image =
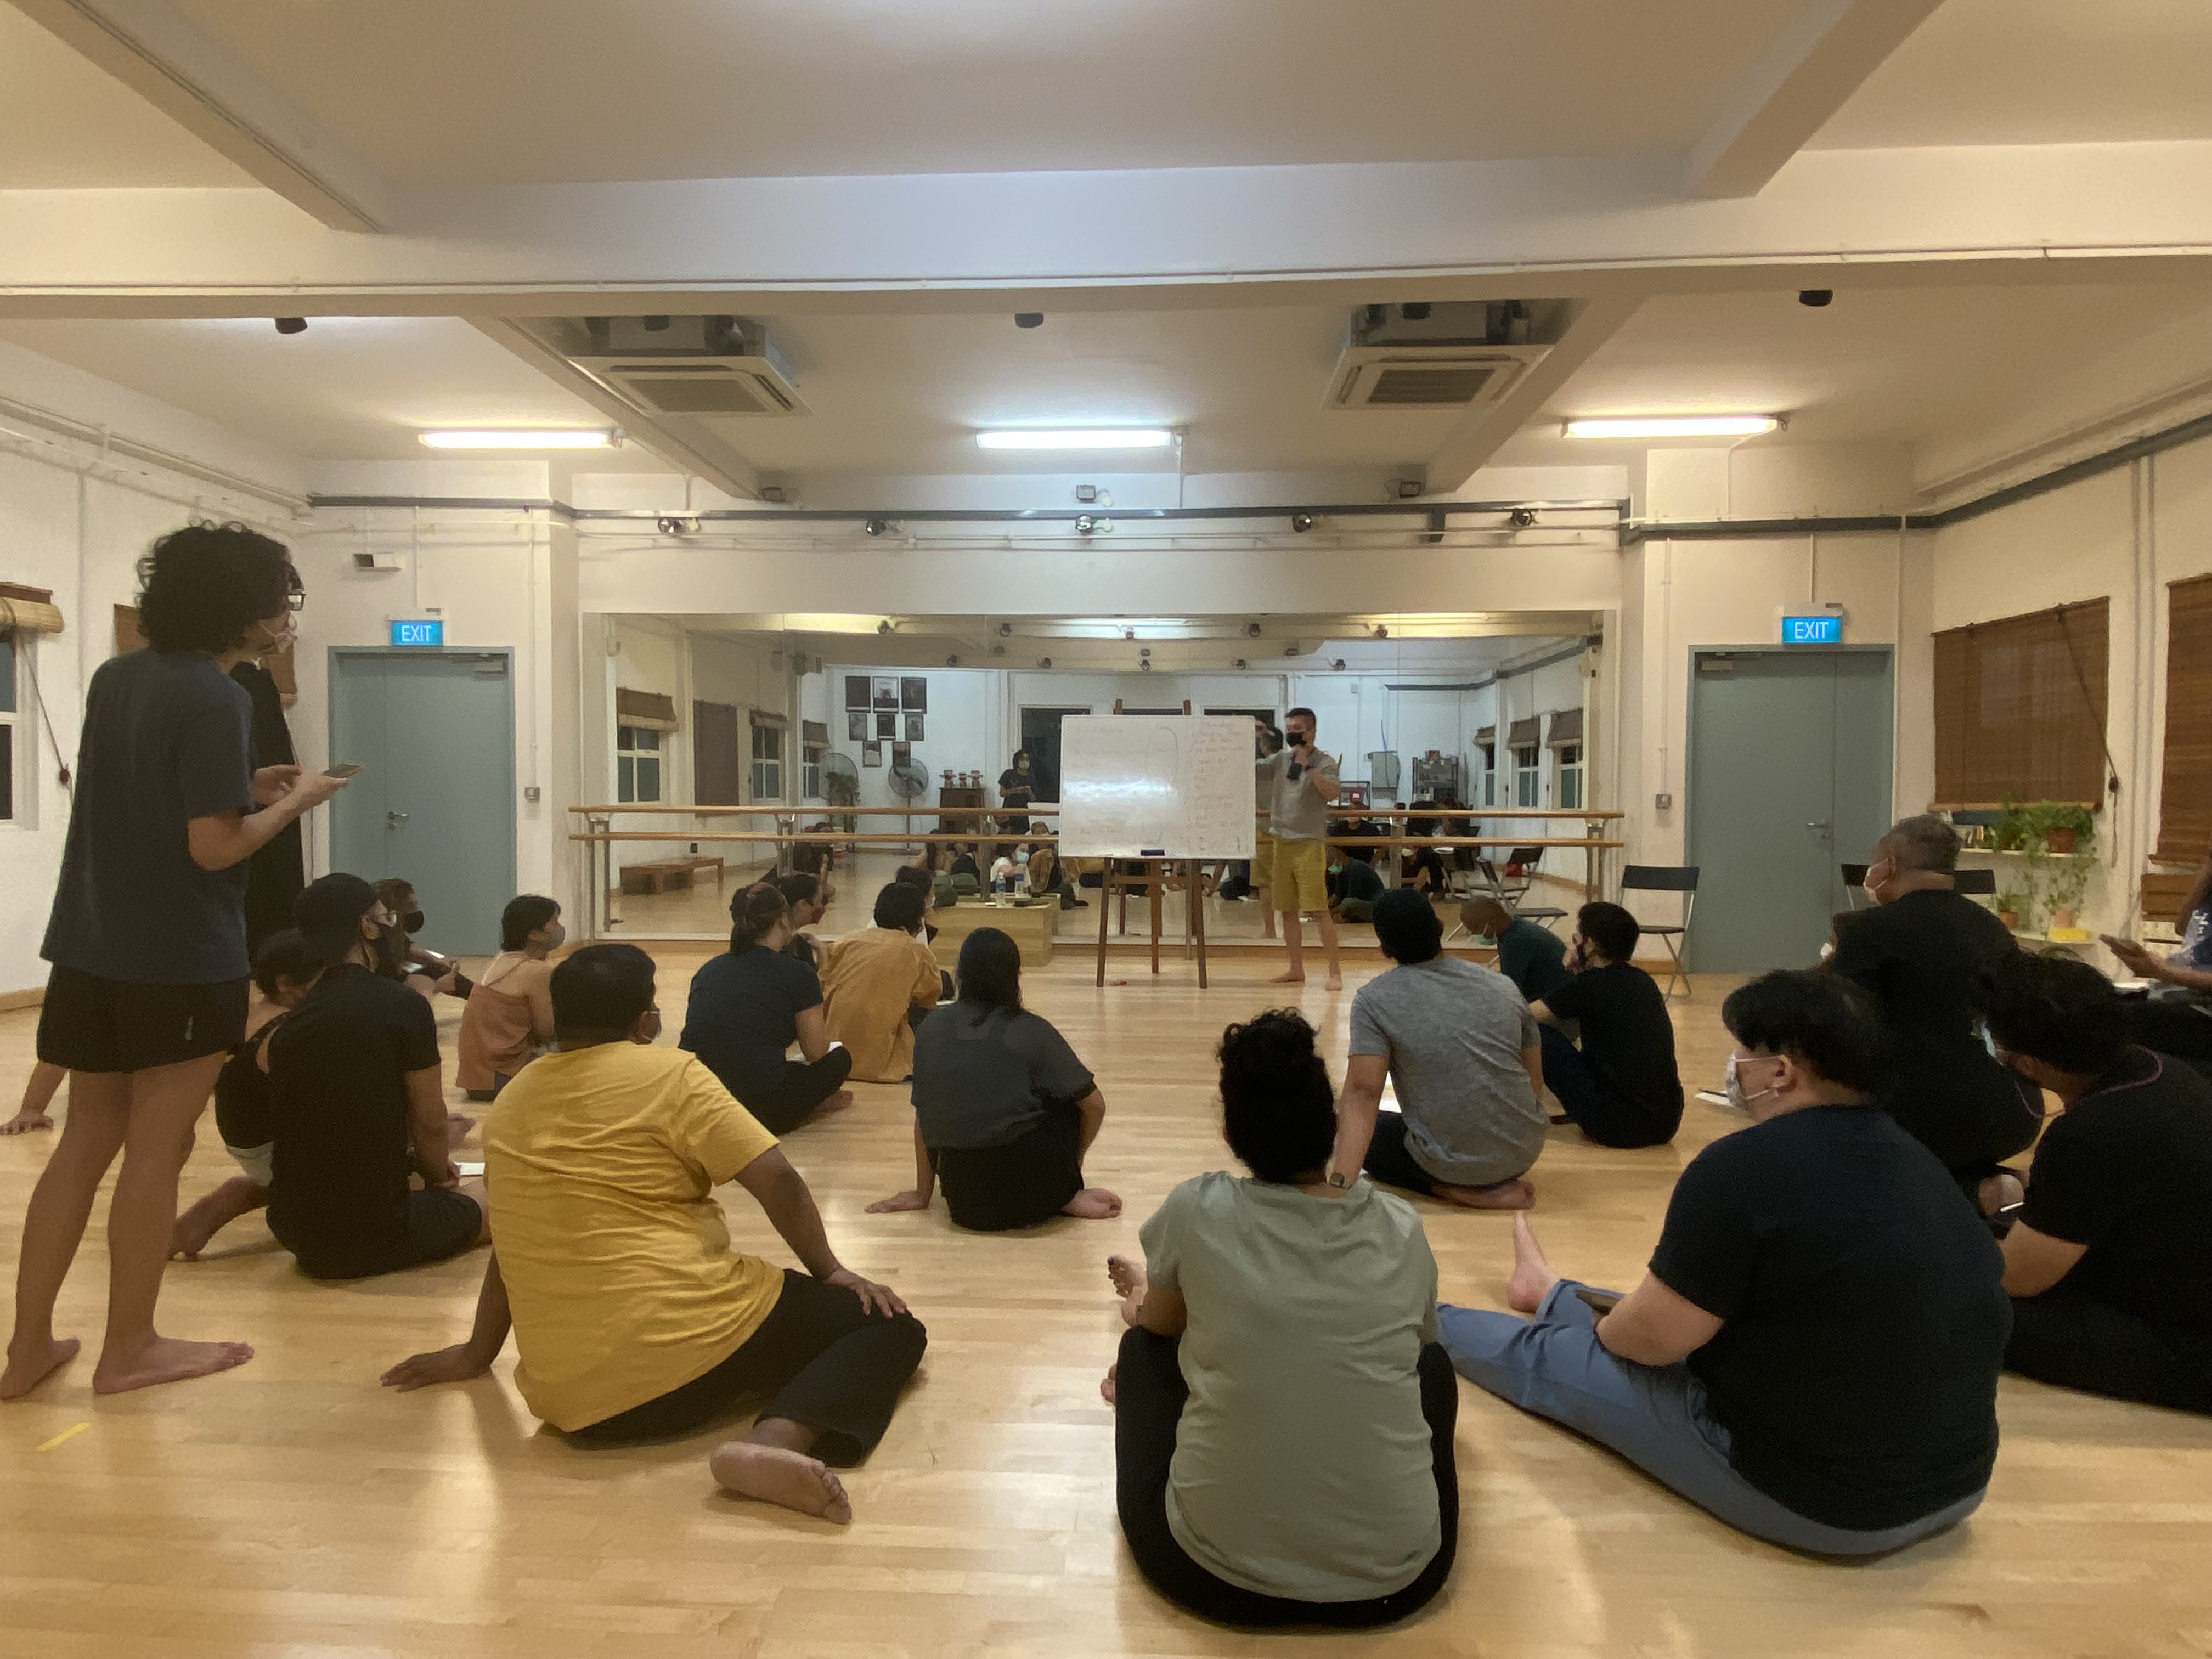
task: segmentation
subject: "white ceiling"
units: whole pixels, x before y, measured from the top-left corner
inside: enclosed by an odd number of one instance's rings
[[[181,0],[179,8],[317,120],[397,181],[458,184],[1136,167],[1625,154],[1685,149],[1796,9],[1800,0],[384,0],[372,6],[275,0]]]
[[[269,319],[14,320],[0,322],[0,338],[184,408],[309,459],[426,459],[416,433],[432,427],[536,426],[605,427],[608,420],[466,323],[450,318],[316,318],[304,335],[280,336]],[[638,465],[658,470],[660,464],[638,451],[626,451]]]
[[[243,173],[171,119],[9,5],[0,3],[0,189],[107,188],[155,186],[230,186],[251,183]]]
[[[2212,7],[2199,0],[1948,0],[1878,69],[1811,141],[1815,149],[2121,142],[2212,138]]]

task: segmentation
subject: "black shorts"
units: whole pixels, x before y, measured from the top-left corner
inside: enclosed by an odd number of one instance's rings
[[[452,1257],[474,1247],[483,1231],[483,1212],[470,1196],[448,1188],[411,1188],[405,1195],[404,1217],[398,1230],[373,1237],[349,1237],[337,1242],[288,1237],[290,1229],[271,1224],[271,1231],[295,1256],[302,1272],[317,1279],[346,1279],[368,1278]]]
[[[1012,1231],[1041,1225],[1053,1218],[1083,1188],[1080,1113],[1073,1103],[1049,1099],[1042,1119],[1012,1143],[982,1149],[933,1149],[932,1160],[953,1221],[961,1227],[979,1231]]]
[[[244,1040],[251,981],[246,978],[212,984],[173,985],[121,982],[56,964],[52,969],[40,1013],[36,1047],[39,1060],[78,1073],[129,1073],[226,1054]]]

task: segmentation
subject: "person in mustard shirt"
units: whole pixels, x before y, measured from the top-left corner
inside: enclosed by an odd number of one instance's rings
[[[727,1491],[846,1523],[851,1504],[830,1467],[857,1463],[876,1446],[927,1344],[926,1331],[894,1291],[846,1268],[829,1244],[812,1196],[775,1141],[692,1054],[659,1045],[653,959],[629,945],[593,945],[556,969],[550,985],[559,1047],[517,1076],[486,1117],[483,1135],[493,1245],[470,1337],[459,1345],[411,1357],[382,1376],[400,1391],[485,1375],[513,1328],[518,1342],[517,1386],[532,1413],[586,1444],[670,1437],[697,1427],[745,1395],[769,1395],[751,1429],[714,1451],[709,1469]],[[745,1187],[806,1270],[783,1269],[732,1249],[726,1218],[711,1189],[732,1179]]]
[[[823,946],[821,969],[826,1029],[831,1040],[842,1042],[853,1056],[850,1076],[856,1080],[896,1083],[913,1073],[914,1015],[936,1007],[943,990],[942,973],[929,946],[920,936],[927,905],[926,896],[916,887],[896,881],[884,887],[874,904],[872,926]]]

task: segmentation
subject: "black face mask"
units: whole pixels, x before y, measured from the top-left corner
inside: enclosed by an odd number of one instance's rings
[[[380,976],[397,981],[404,980],[404,976],[399,957],[396,933],[393,928],[387,927],[381,930],[372,943],[374,959],[374,971]]]
[[[416,908],[398,917],[398,927],[404,932],[411,935],[421,933],[425,925],[424,913]]]

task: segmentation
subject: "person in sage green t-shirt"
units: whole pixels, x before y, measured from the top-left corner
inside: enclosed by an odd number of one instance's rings
[[[1472,936],[1491,941],[1497,950],[1497,969],[1514,983],[1528,1003],[1540,1002],[1574,976],[1565,963],[1566,944],[1556,933],[1535,922],[1519,919],[1495,897],[1482,896],[1467,899],[1461,907],[1460,921]]]
[[[1146,1261],[1110,1258],[1108,1267],[1129,1326],[1103,1391],[1115,1403],[1118,1515],[1138,1567],[1161,1593],[1200,1615],[1233,1625],[1376,1626],[1403,1619],[1434,1598],[1449,1576],[1455,1548],[1458,1500],[1453,1446],[1457,1389],[1437,1336],[1436,1264],[1413,1207],[1365,1181],[1340,1189],[1324,1177],[1336,1127],[1330,1080],[1310,1027],[1296,1011],[1275,1010],[1226,1030],[1219,1052],[1225,1137],[1251,1178],[1216,1171],[1179,1184],[1140,1231]]]

